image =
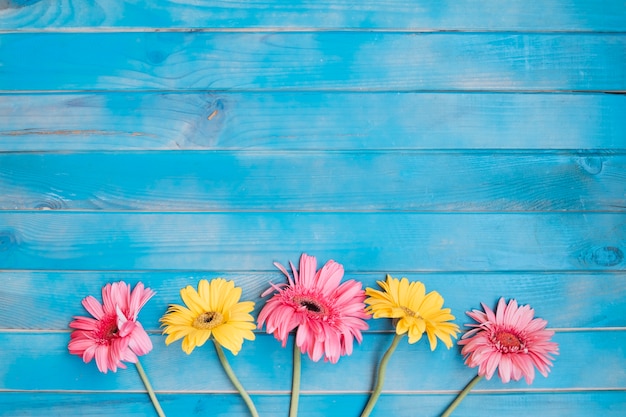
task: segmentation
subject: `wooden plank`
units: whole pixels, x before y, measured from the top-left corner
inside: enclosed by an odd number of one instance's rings
[[[69,333],[34,333],[0,332],[0,348],[10,360],[0,364],[0,382],[5,390],[98,390],[142,390],[143,386],[137,373],[133,368],[103,375],[97,369],[95,363],[84,364],[81,358],[69,354],[67,348]],[[477,389],[498,391],[574,389],[578,390],[623,388],[626,383],[626,374],[622,365],[626,359],[625,350],[617,348],[626,343],[626,331],[567,332],[555,334],[553,340],[559,344],[559,354],[548,378],[538,375],[530,388],[525,381],[503,383],[496,377],[489,381],[482,381]],[[385,385],[387,392],[416,393],[427,391],[441,391],[454,392],[461,389],[477,372],[465,366],[458,347],[448,350],[441,346],[432,352],[426,341],[410,345],[403,339],[389,363]],[[154,349],[142,359],[142,364],[150,378],[155,390],[171,392],[235,392],[221,368],[213,347],[209,343],[186,356],[179,343],[165,347],[163,335],[151,335]],[[322,361],[316,363],[306,358],[302,361],[302,393],[364,393],[371,389],[377,363],[394,336],[389,333],[366,333],[361,345],[355,345],[353,355],[341,358],[337,364]],[[292,367],[291,343],[285,349],[272,335],[258,334],[254,342],[246,342],[237,356],[228,355],[230,365],[246,389],[254,393],[284,393],[290,391]],[[589,359],[589,352],[594,352],[594,365],[585,367],[579,365]],[[34,371],[38,378],[32,377]]]
[[[338,211],[362,212],[383,211],[626,211],[626,155],[584,152],[571,154],[517,153],[480,153],[335,152],[235,152],[171,152],[84,154],[0,154],[0,209],[51,209],[185,211]],[[364,177],[377,180],[363,181]]]
[[[35,329],[66,330],[71,317],[86,314],[81,305],[81,299],[91,294],[100,299],[101,289],[106,283],[121,280],[133,284],[140,281],[157,292],[151,301],[141,310],[140,319],[144,327],[152,331],[159,331],[159,319],[171,303],[181,303],[179,290],[188,285],[196,287],[199,280],[220,277],[233,281],[243,289],[242,299],[255,302],[255,318],[267,299],[260,296],[269,286],[269,282],[278,283],[287,281],[276,268],[267,272],[246,272],[226,273],[214,271],[156,272],[125,271],[115,272],[82,271],[78,272],[64,271],[57,272],[39,271],[0,271],[0,306],[0,329]],[[419,274],[398,272],[395,276],[423,282],[428,291],[437,291],[445,298],[445,306],[452,309],[459,327],[471,321],[464,312],[480,307],[481,301],[494,308],[499,297],[514,298],[520,303],[534,306],[537,316],[547,319],[551,328],[599,328],[624,326],[623,318],[626,314],[626,280],[622,274],[612,273],[503,273],[451,273]],[[363,287],[378,288],[377,281],[385,279],[385,273],[357,273],[347,270],[343,280],[354,279],[362,283]],[[390,331],[393,325],[390,320],[368,320],[370,331]],[[42,315],[32,313],[41,310],[48,312]]]
[[[604,0],[601,5],[583,0],[551,0],[535,4],[517,0],[508,1],[505,5],[496,0],[459,0],[449,3],[432,0],[421,1],[417,4],[409,0],[387,0],[383,2],[372,0],[350,0],[339,3],[328,0],[297,0],[287,3],[280,1],[236,2],[225,0],[192,2],[168,1],[148,2],[67,0],[62,2],[49,0],[37,1],[4,1],[0,11],[0,26],[5,29],[26,30],[30,29],[71,28],[83,29],[94,27],[127,29],[139,27],[182,28],[295,28],[378,29],[396,28],[406,30],[569,30],[623,31],[626,25],[623,1],[615,0]]]
[[[331,92],[318,93],[290,92],[185,94],[157,93],[144,94],[119,92],[112,94],[70,94],[0,95],[0,149],[6,151],[51,151],[220,149],[224,150],[259,149],[314,149],[318,150],[373,149],[464,149],[479,148],[512,149],[626,149],[626,95],[590,94],[440,93],[378,93],[374,94]]]
[[[591,391],[547,394],[537,393],[516,393],[498,394],[472,393],[462,403],[455,414],[467,417],[482,417],[486,415],[514,415],[521,409],[537,417],[559,417],[565,414],[572,417],[587,417],[591,415],[601,415],[605,417],[622,417],[624,403],[626,396],[625,391]],[[154,412],[145,393],[76,393],[0,392],[0,416],[13,417],[17,415],[37,415],[45,411],[45,415],[62,417],[70,415],[91,416],[116,416],[143,417]],[[237,394],[181,394],[159,393],[159,400],[167,416],[219,416],[248,417],[249,413]],[[440,414],[454,397],[449,394],[394,395],[383,393],[371,416],[382,416],[413,417],[417,406],[423,415],[435,416]],[[364,394],[343,394],[304,395],[300,397],[299,416],[312,417],[326,417],[332,415],[357,416],[368,399]],[[260,395],[251,396],[259,412],[262,416],[284,417],[289,409],[289,394],[273,394],[272,396]]]
[[[553,417],[557,416],[586,417],[590,415],[600,415],[604,417],[622,417],[624,403],[626,396],[624,391],[592,391],[546,394],[521,393],[501,394],[471,393],[461,404],[455,414],[470,417],[481,417],[485,415],[514,415],[522,409],[536,417]],[[144,417],[154,412],[145,393],[100,393],[0,392],[0,416],[13,417],[18,415],[47,417],[51,415],[94,416],[130,416]],[[159,394],[159,400],[167,416],[203,416],[246,417],[250,415],[237,394]],[[435,416],[440,414],[454,398],[451,394],[390,395],[383,392],[371,416],[413,417],[417,406],[423,415]],[[333,415],[357,416],[367,401],[367,394],[336,394],[312,395],[304,394],[300,398],[299,416],[312,417],[327,417]],[[289,394],[273,394],[272,396],[252,395],[253,401],[262,416],[284,417],[289,409]]]
[[[309,33],[30,33],[0,35],[0,91],[70,90],[332,90],[407,91],[421,90],[474,91],[572,91],[626,90],[626,36],[621,34],[584,34],[438,33],[315,32]]]
[[[430,213],[215,213],[78,213],[37,211],[0,213],[0,269],[65,269],[72,270],[187,269],[234,271],[268,269],[272,262],[298,259],[302,251],[323,259],[341,258],[347,269],[362,271],[539,271],[562,270],[624,270],[626,214],[586,213],[436,214]]]

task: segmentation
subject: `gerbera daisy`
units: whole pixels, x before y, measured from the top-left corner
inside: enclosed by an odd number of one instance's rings
[[[518,307],[516,300],[511,299],[507,305],[504,298],[500,298],[495,313],[481,302],[484,311],[476,310],[466,313],[478,324],[468,324],[472,329],[466,332],[458,343],[463,346],[461,353],[465,356],[465,363],[472,368],[478,366],[478,373],[465,387],[440,417],[449,417],[454,410],[478,382],[484,377],[490,380],[498,367],[498,374],[503,382],[507,383],[512,379],[518,381],[524,376],[527,383],[531,384],[534,378],[534,366],[542,375],[547,376],[552,364],[552,355],[558,354],[558,345],[550,340],[555,332],[545,329],[547,321],[534,317],[534,310],[526,305]]]
[[[372,313],[374,318],[390,318],[397,319],[396,326],[396,333],[400,335],[408,333],[408,343],[413,344],[420,340],[424,332],[428,335],[431,350],[435,349],[438,337],[449,349],[453,344],[452,337],[456,338],[459,328],[456,324],[449,322],[455,318],[450,312],[450,308],[442,308],[444,301],[443,297],[436,291],[426,294],[424,284],[418,281],[410,283],[407,278],[398,279],[387,275],[385,282],[377,281],[383,291],[367,288],[365,293],[369,296],[365,301],[368,305],[368,311]]]
[[[547,321],[534,317],[534,310],[527,305],[518,307],[516,300],[511,299],[507,305],[504,298],[500,298],[495,313],[484,304],[482,304],[484,311],[474,310],[466,314],[478,323],[468,325],[472,329],[465,333],[459,343],[463,347],[461,352],[465,357],[465,363],[472,368],[478,366],[478,375],[491,379],[497,367],[499,376],[505,384],[512,379],[517,381],[524,377],[528,384],[532,383],[535,374],[534,367],[544,376],[547,376],[552,364],[553,355],[558,354],[558,344],[549,340],[555,333],[546,329]]]
[[[82,305],[93,317],[76,316],[69,326],[73,329],[68,347],[71,354],[81,356],[84,362],[88,364],[94,357],[99,371],[105,373],[109,370],[116,372],[118,368],[127,368],[123,362],[137,363],[137,356],[146,355],[152,348],[152,344],[141,323],[137,321],[137,315],[146,302],[155,294],[150,288],[144,288],[143,283],[138,283],[132,291],[130,286],[122,281],[114,283],[110,283],[102,288],[102,304],[91,295],[82,300]]]
[[[352,279],[340,284],[344,274],[343,266],[330,259],[320,270],[316,270],[317,266],[316,258],[303,253],[300,259],[299,272],[290,261],[293,277],[293,281],[284,266],[278,263],[273,263],[287,278],[289,284],[272,285],[262,296],[276,292],[263,308],[258,316],[258,328],[261,329],[266,322],[266,333],[271,334],[285,346],[290,332],[296,328],[293,355],[293,377],[289,417],[297,417],[300,381],[301,355],[305,353],[314,361],[318,361],[323,355],[325,361],[336,363],[342,355],[351,355],[353,348],[353,340],[362,341],[361,331],[369,328],[365,320],[370,317],[365,311],[365,294],[360,283]]]
[[[361,415],[363,417],[368,417],[374,408],[383,388],[387,364],[403,336],[408,333],[408,343],[413,344],[420,340],[425,331],[429,340],[431,350],[435,349],[438,337],[449,348],[453,345],[452,337],[456,338],[459,329],[457,325],[449,322],[455,318],[450,312],[449,308],[442,308],[444,300],[442,296],[435,291],[426,294],[424,284],[418,281],[410,283],[407,278],[396,279],[387,274],[385,282],[377,281],[383,291],[367,288],[365,294],[369,296],[365,301],[368,305],[367,311],[373,314],[373,318],[390,318],[395,319],[395,335],[390,346],[383,356],[379,365],[374,389]]]
[[[274,295],[265,305],[259,314],[258,321],[259,330],[265,323],[267,333],[272,334],[286,346],[289,332],[296,329],[295,344],[314,361],[318,361],[321,357],[335,364],[342,355],[350,355],[353,349],[353,340],[362,341],[361,331],[369,328],[365,320],[370,317],[365,311],[365,294],[360,283],[354,280],[349,280],[339,285],[344,273],[343,266],[330,259],[321,269],[316,271],[317,265],[316,258],[305,254],[301,254],[299,273],[290,261],[293,277],[293,281],[283,265],[274,263],[288,279],[288,284],[272,285],[263,295],[276,291]]]
[[[221,278],[216,278],[209,282],[204,279],[199,281],[197,292],[191,285],[180,290],[180,296],[187,307],[174,304],[169,307],[167,312],[160,320],[165,327],[163,333],[168,335],[165,341],[166,345],[183,338],[182,348],[188,355],[197,347],[202,346],[212,336],[222,346],[231,351],[235,356],[240,351],[244,340],[254,340],[255,336],[252,330],[256,327],[253,322],[254,318],[249,314],[254,308],[254,303],[250,301],[239,302],[242,292],[241,287],[236,287],[233,281],[227,281]]]
[[[222,346],[231,351],[233,355],[237,355],[241,349],[244,340],[255,340],[255,335],[251,330],[255,329],[254,318],[249,314],[254,308],[254,303],[250,301],[239,302],[242,292],[241,287],[236,287],[233,281],[227,281],[221,278],[216,278],[210,281],[200,279],[197,292],[191,285],[180,290],[180,296],[187,307],[174,304],[169,306],[168,311],[160,320],[165,327],[163,333],[168,335],[165,341],[166,345],[183,338],[182,348],[188,355],[197,347],[204,345],[207,340],[212,339],[219,360],[225,372],[246,403],[253,417],[258,417],[258,413],[249,395],[233,372],[223,351]]]

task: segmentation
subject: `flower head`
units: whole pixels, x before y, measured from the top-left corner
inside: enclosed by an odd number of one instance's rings
[[[498,375],[504,383],[508,383],[511,379],[518,381],[523,375],[527,383],[531,384],[535,376],[534,367],[536,367],[543,376],[547,376],[552,364],[553,355],[558,354],[558,344],[549,340],[555,332],[545,329],[547,321],[534,317],[534,310],[526,305],[518,307],[517,301],[513,299],[507,304],[504,298],[500,298],[495,313],[484,304],[482,304],[484,311],[474,310],[466,314],[478,323],[466,325],[472,329],[465,333],[459,343],[462,347],[462,353],[465,357],[465,363],[471,367],[479,367],[478,374],[490,379],[498,367]]]
[[[146,355],[152,348],[152,344],[141,324],[137,320],[137,316],[140,310],[155,293],[139,282],[132,291],[130,285],[121,281],[108,284],[102,288],[102,304],[91,295],[82,300],[83,307],[94,317],[75,316],[69,326],[73,329],[68,347],[71,354],[82,356],[84,362],[88,363],[95,357],[96,363],[99,370],[105,374],[109,370],[116,372],[118,367],[122,369],[126,368],[123,362],[137,362],[137,356]]]
[[[197,347],[201,346],[212,336],[222,346],[229,350],[235,355],[240,351],[244,340],[254,340],[255,336],[252,330],[256,327],[253,323],[254,319],[249,313],[254,309],[254,303],[250,301],[239,302],[242,292],[241,287],[236,287],[233,281],[227,281],[221,278],[217,278],[210,281],[204,279],[200,280],[197,292],[193,287],[188,286],[180,290],[180,296],[187,307],[174,304],[169,307],[167,312],[160,320],[165,327],[163,333],[168,335],[165,342],[168,345],[177,340],[183,338],[182,348],[188,355]]]
[[[396,326],[396,334],[408,333],[409,343],[415,343],[420,340],[425,331],[430,344],[431,351],[435,349],[438,337],[449,349],[453,344],[452,337],[456,338],[459,329],[456,324],[449,322],[455,318],[450,312],[450,308],[442,308],[444,300],[442,296],[434,290],[426,295],[424,284],[418,281],[410,283],[407,278],[398,279],[387,275],[385,282],[377,281],[383,291],[367,288],[366,293],[369,297],[365,301],[368,305],[368,311],[372,313],[374,318],[390,318],[397,319]]]
[[[353,348],[353,340],[362,341],[361,331],[369,328],[365,320],[370,317],[365,311],[365,294],[360,283],[354,280],[349,280],[339,285],[344,273],[343,266],[331,259],[321,269],[316,271],[317,265],[316,258],[305,254],[301,254],[299,273],[290,262],[294,280],[282,265],[274,263],[288,279],[288,284],[273,285],[263,295],[276,291],[273,297],[268,301],[259,314],[258,321],[259,329],[266,323],[266,331],[282,342],[282,346],[285,347],[289,332],[297,328],[295,344],[315,362],[323,356],[325,360],[336,363],[342,355],[351,355]]]

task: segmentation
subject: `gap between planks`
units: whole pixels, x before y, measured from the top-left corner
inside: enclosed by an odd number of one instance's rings
[[[550,393],[607,392],[626,392],[626,387],[609,387],[603,388],[591,387],[587,388],[579,387],[574,388],[540,388],[484,389],[473,389],[470,394],[484,394],[488,395],[499,394],[503,395],[521,393],[535,394]],[[0,393],[29,393],[72,394],[139,394],[147,392],[140,390],[30,390],[0,388]],[[382,395],[452,395],[457,394],[460,390],[384,390]],[[155,390],[156,393],[163,394],[240,394],[235,390],[182,390],[178,391],[170,390]],[[364,391],[342,390],[338,391],[302,390],[300,395],[310,395],[314,396],[321,395],[327,396],[340,395],[358,395],[367,394],[371,391]],[[281,390],[272,391],[258,390],[247,390],[248,394],[260,396],[290,395],[291,391]]]
[[[591,327],[587,328],[583,327],[566,327],[562,328],[556,327],[549,327],[545,330],[551,330],[557,333],[591,332],[615,332],[626,331],[626,326],[618,326],[616,327]],[[58,334],[71,333],[72,329],[34,329],[0,328],[0,334],[4,333],[19,334]],[[369,330],[365,332],[368,334],[393,334],[396,332],[393,329],[389,330]],[[145,329],[148,334],[157,335],[161,335],[163,331],[155,329]],[[265,335],[266,331],[256,329],[252,332],[259,334]],[[296,333],[291,332],[292,335]]]
[[[8,29],[0,30],[0,35],[7,34],[86,33],[211,33],[379,33],[452,34],[491,34],[495,33],[510,34],[570,34],[574,35],[581,34],[610,34],[619,35],[626,34],[625,30],[559,29],[531,29],[515,30],[511,29],[467,28],[446,29],[428,28],[396,28],[392,27],[376,28],[344,28],[322,27],[286,27],[269,26],[265,27],[183,27],[179,28],[169,27],[73,27]]]
[[[244,88],[240,89],[226,88],[204,89],[112,89],[105,88],[101,89],[55,89],[11,90],[0,90],[0,96],[5,95],[82,94],[108,94],[112,93],[127,94],[207,94],[225,94],[230,93],[235,94],[258,93],[268,94],[281,93],[355,93],[368,94],[372,93],[415,94],[425,93],[450,94],[577,94],[605,94],[626,95],[626,90],[616,89],[592,89],[588,90],[570,89],[403,89],[348,87],[322,87],[316,88],[297,86],[278,88]]]

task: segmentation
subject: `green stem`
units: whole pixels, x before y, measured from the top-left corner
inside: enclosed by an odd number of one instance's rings
[[[387,365],[392,355],[396,349],[403,335],[395,334],[394,338],[391,345],[385,353],[382,358],[378,369],[376,385],[360,417],[365,417],[369,416],[373,409],[382,391],[383,386],[384,382]]]
[[[259,417],[258,413],[250,397],[240,382],[237,378],[229,364],[220,343],[213,339],[216,351],[221,364],[225,372],[243,399],[247,406],[250,412],[253,417]]]
[[[162,409],[153,389],[143,368],[138,358],[136,363],[135,363],[137,370],[146,389],[156,412],[159,417],[166,417]]]
[[[297,417],[298,410],[299,396],[300,391],[301,369],[301,357],[302,355],[299,348],[296,343],[296,342],[294,337],[293,348],[293,367],[292,382],[291,399],[290,406],[289,417]]]
[[[449,417],[454,410],[461,402],[467,395],[476,384],[482,379],[482,375],[477,375],[468,383],[464,389],[460,392],[452,403],[448,407],[440,417]]]

